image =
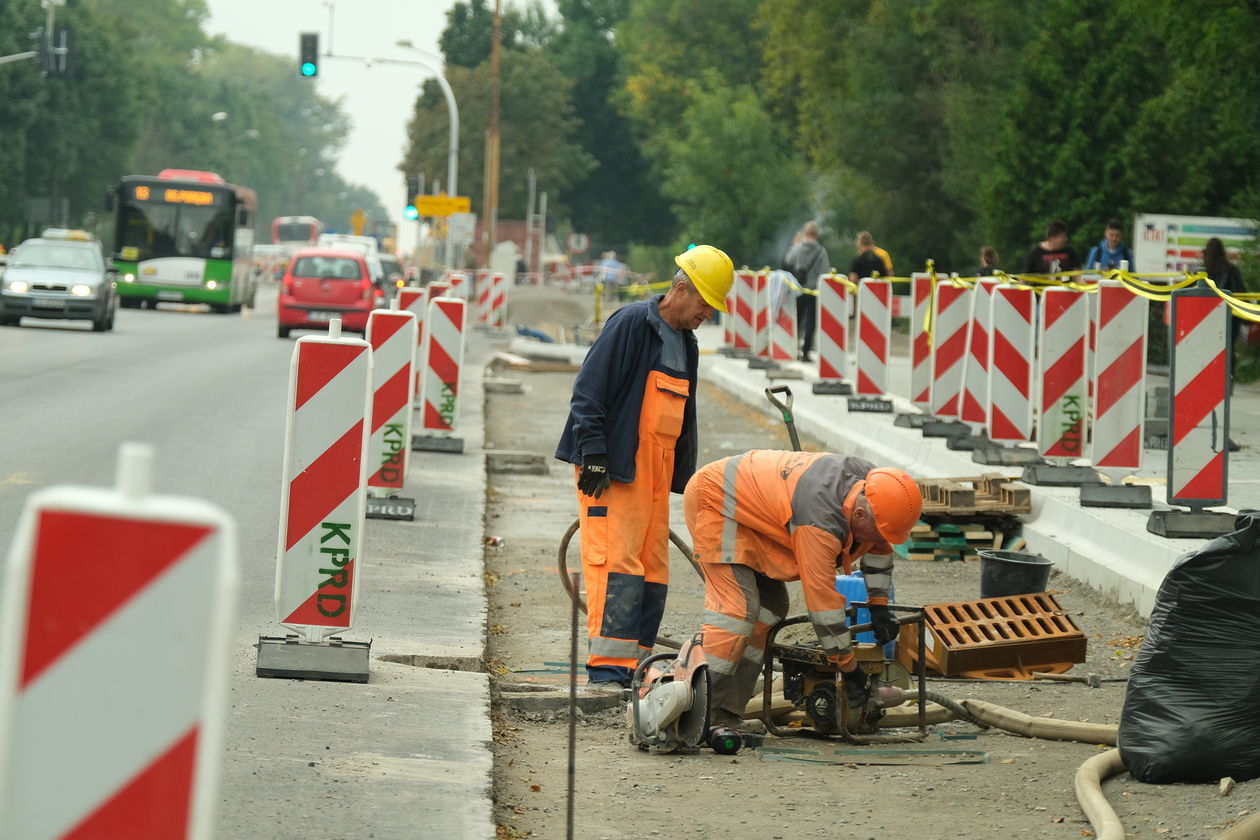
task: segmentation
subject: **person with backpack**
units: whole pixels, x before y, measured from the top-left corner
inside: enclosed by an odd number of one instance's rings
[[[794,275],[798,286],[816,292],[819,276],[830,270],[830,260],[825,248],[819,243],[820,229],[816,222],[810,220],[803,227],[796,241],[784,256],[784,268]],[[796,303],[798,331],[800,335],[800,360],[806,362],[812,361],[810,355],[814,348],[816,326],[817,296],[811,293],[802,293],[797,295]]]
[[[1127,262],[1130,267],[1134,265],[1134,260],[1132,248],[1123,242],[1123,233],[1121,222],[1113,217],[1107,224],[1103,239],[1089,251],[1085,264],[1086,270],[1097,269],[1106,270],[1119,269],[1122,262]]]

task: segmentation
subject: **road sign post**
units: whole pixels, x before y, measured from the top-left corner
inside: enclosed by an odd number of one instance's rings
[[[3,607],[0,611],[0,838],[156,837],[207,840],[214,835],[222,729],[238,582],[236,526],[224,512],[202,500],[151,494],[152,447],[132,442],[121,446],[116,488],[50,487],[31,496],[20,518],[6,570]]]

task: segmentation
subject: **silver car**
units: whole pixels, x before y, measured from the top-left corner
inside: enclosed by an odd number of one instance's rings
[[[16,326],[22,317],[89,320],[95,332],[113,329],[118,300],[116,289],[117,270],[105,262],[100,244],[95,238],[84,232],[52,229],[45,231],[43,236],[24,241],[9,256],[9,262],[0,280],[0,326]]]

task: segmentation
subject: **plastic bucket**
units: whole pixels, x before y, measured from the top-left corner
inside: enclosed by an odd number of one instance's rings
[[[1003,597],[1044,592],[1048,583],[1052,562],[1037,554],[1022,552],[998,550],[982,550],[978,552],[980,559],[980,589],[982,598]]]
[[[863,575],[860,570],[848,575],[839,575],[836,579],[836,590],[845,597],[847,602],[866,601],[867,593]],[[854,641],[873,644],[877,641],[872,630],[857,634]],[[859,608],[857,612],[857,619],[850,624],[864,624],[870,622],[870,614],[867,608]],[[895,657],[896,641],[891,641],[884,646],[885,658],[891,659]],[[889,601],[895,604],[895,584],[890,584]]]

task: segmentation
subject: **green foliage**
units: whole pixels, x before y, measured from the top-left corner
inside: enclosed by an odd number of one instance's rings
[[[549,190],[562,191],[581,179],[589,170],[593,162],[572,139],[578,127],[571,100],[571,85],[541,53],[513,51],[501,55],[500,134],[500,218],[523,217],[527,198],[527,169],[534,168],[539,183]],[[484,136],[488,120],[490,99],[490,68],[487,62],[473,68],[448,67],[445,74],[460,109],[459,193],[471,197],[474,212],[480,214],[484,183]],[[400,169],[405,172],[425,173],[430,181],[446,175],[449,122],[445,103],[435,83],[428,82],[418,99],[408,130],[410,142]]]
[[[469,2],[458,2],[447,11],[447,24],[439,39],[439,47],[448,65],[472,68],[490,59],[493,42],[493,6],[485,0],[469,0]],[[501,16],[501,48],[510,50],[516,47],[526,20],[532,24],[530,35],[536,38],[541,34],[537,29],[541,18],[536,9],[524,19],[520,13],[509,7]]]
[[[727,85],[713,71],[702,78],[699,91],[690,96],[691,103],[681,117],[682,131],[666,147],[664,192],[672,201],[675,214],[680,219],[682,241],[713,244],[727,251],[736,263],[779,262],[783,238],[777,235],[787,219],[798,209],[806,188],[799,166],[780,130],[765,111],[749,85]]]

